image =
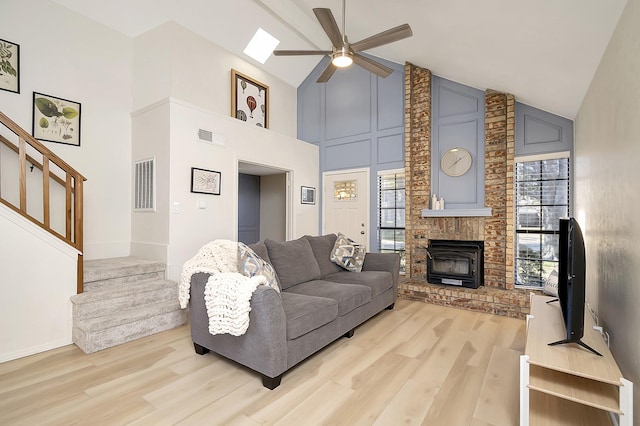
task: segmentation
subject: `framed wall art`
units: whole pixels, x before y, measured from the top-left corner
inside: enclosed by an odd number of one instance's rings
[[[33,114],[32,133],[34,137],[39,140],[79,146],[81,141],[81,104],[77,102],[35,92],[33,94]]]
[[[19,45],[6,40],[0,39],[0,89],[16,93],[20,93],[20,62],[19,58],[20,50]]]
[[[192,167],[191,170],[191,193],[197,193],[215,195],[220,195],[221,173],[216,171],[209,170]]]
[[[301,203],[304,204],[315,204],[315,195],[316,189],[313,187],[302,186],[301,189]]]
[[[255,80],[232,69],[231,74],[232,81],[231,84],[232,89],[231,102],[231,115],[236,118],[259,127],[268,128],[269,122],[269,112],[268,108],[269,100],[269,87]]]

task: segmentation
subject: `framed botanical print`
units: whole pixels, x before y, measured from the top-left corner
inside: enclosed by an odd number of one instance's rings
[[[0,39],[0,89],[16,93],[20,93],[20,46],[7,40]]]
[[[268,108],[269,98],[269,87],[237,71],[232,69],[231,74],[232,81],[231,84],[232,89],[231,104],[231,115],[238,119],[259,127],[268,128],[269,122],[269,112]]]
[[[81,104],[73,101],[39,93],[33,91],[33,114],[32,133],[35,138],[40,140],[78,146],[80,146],[81,128]]]

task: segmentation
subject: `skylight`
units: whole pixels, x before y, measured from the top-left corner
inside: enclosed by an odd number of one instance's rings
[[[243,52],[260,63],[264,64],[280,41],[261,28],[258,29],[246,47]]]

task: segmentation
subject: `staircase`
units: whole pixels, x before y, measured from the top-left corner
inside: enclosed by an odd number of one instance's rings
[[[177,282],[165,280],[165,265],[161,262],[145,260],[131,257],[84,261],[84,293],[72,296],[73,312],[73,342],[86,353],[91,353],[176,327],[186,323],[186,311],[179,308]]]

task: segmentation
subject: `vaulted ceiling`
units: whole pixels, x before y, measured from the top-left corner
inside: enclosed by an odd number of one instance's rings
[[[413,30],[413,37],[371,50],[367,53],[402,64],[407,61],[429,69],[436,75],[481,89],[494,89],[514,94],[519,101],[573,119],[576,114],[624,7],[626,0],[358,0],[346,0],[346,31],[350,41],[354,42],[403,23],[409,23]],[[171,19],[297,88],[322,57],[270,57],[263,66],[241,52],[260,26],[280,40],[279,49],[330,49],[330,43],[312,13],[314,7],[331,8],[340,27],[342,23],[342,0],[52,0],[57,3],[132,37],[137,36]]]

